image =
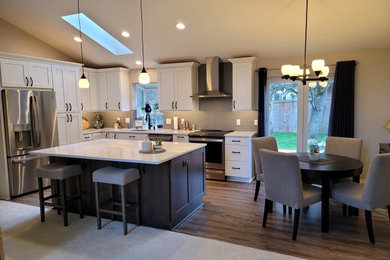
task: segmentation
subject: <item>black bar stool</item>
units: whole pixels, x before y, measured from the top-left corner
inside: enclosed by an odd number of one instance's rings
[[[68,226],[68,219],[67,202],[77,199],[79,203],[78,203],[80,215],[80,218],[83,218],[82,200],[81,175],[82,171],[80,165],[65,165],[56,163],[52,163],[47,165],[41,166],[36,169],[36,177],[38,177],[39,198],[40,204],[40,208],[41,222],[45,222],[45,215],[44,206],[51,206],[58,210],[59,215],[63,210],[63,216],[64,226]],[[72,177],[78,177],[78,195],[74,197],[68,198],[67,199],[66,192],[65,180]],[[44,197],[43,189],[43,185],[42,178],[48,178],[56,181],[57,188],[57,192],[47,197]],[[51,202],[45,202],[50,199],[56,199],[57,203]]]
[[[136,208],[137,221],[137,225],[140,225],[140,202],[139,197],[140,185],[139,181],[140,179],[140,175],[139,170],[135,168],[123,169],[118,168],[109,166],[98,170],[93,172],[93,182],[95,182],[96,211],[97,213],[97,228],[101,230],[101,218],[100,213],[105,213],[122,216],[123,228],[124,235],[127,235],[127,222],[126,220],[127,214],[126,212],[128,208]],[[112,200],[112,208],[114,208],[114,205],[121,205],[121,211],[118,211],[100,208],[104,203],[100,204],[99,199],[99,193],[98,189],[99,187],[98,183],[110,184],[112,189],[112,185],[119,185],[121,192],[121,202],[115,202],[113,197]],[[137,180],[136,203],[128,204],[126,202],[126,185]]]

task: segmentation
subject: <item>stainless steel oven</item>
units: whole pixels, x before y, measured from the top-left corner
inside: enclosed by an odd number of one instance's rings
[[[225,180],[225,140],[224,135],[232,131],[210,130],[202,130],[189,134],[189,141],[193,143],[203,143],[207,144],[206,149],[206,178],[209,179],[221,180]]]

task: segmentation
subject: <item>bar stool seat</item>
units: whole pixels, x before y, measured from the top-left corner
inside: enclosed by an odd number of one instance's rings
[[[95,190],[97,222],[97,228],[101,230],[101,213],[105,213],[113,215],[118,215],[122,217],[123,227],[123,231],[124,235],[127,235],[127,209],[136,207],[137,225],[140,225],[140,202],[139,198],[140,184],[140,175],[139,170],[135,168],[123,169],[118,168],[110,166],[103,168],[99,169],[93,172],[93,181],[95,184]],[[104,184],[110,184],[111,186],[112,197],[111,202],[112,206],[112,210],[101,208],[104,203],[100,203],[99,198],[99,183]],[[136,202],[131,204],[126,203],[126,185],[135,181],[137,181]],[[114,201],[113,185],[119,185],[121,192],[121,201],[119,202]],[[121,206],[121,211],[115,211],[114,208],[116,206]]]
[[[64,226],[68,226],[68,219],[67,202],[77,199],[79,208],[80,218],[83,218],[82,199],[81,176],[82,170],[80,165],[68,165],[53,163],[38,167],[35,173],[38,180],[38,184],[40,207],[41,222],[45,222],[45,215],[44,206],[51,206],[57,209],[58,214],[60,215],[62,210],[63,216]],[[65,181],[73,177],[78,177],[78,195],[68,198],[66,194],[66,186]],[[43,183],[42,178],[48,178],[56,181],[56,192],[48,197],[44,197],[43,188]],[[54,199],[53,202],[45,202],[50,199]]]

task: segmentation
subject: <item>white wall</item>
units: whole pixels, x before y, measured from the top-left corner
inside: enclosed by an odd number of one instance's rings
[[[363,139],[363,145],[362,158],[365,165],[364,170],[365,174],[371,162],[373,156],[379,152],[379,143],[384,142],[390,142],[390,133],[386,131],[383,127],[390,117],[390,80],[388,79],[390,64],[390,48],[385,49],[377,49],[353,51],[347,52],[317,55],[308,57],[308,65],[315,58],[324,58],[327,64],[336,64],[337,61],[354,60],[358,62],[355,73],[355,137],[359,137]],[[296,57],[273,59],[260,59],[260,66],[270,69],[278,69],[284,64],[303,64],[303,56]],[[271,71],[267,74],[272,77],[281,77],[280,70]]]

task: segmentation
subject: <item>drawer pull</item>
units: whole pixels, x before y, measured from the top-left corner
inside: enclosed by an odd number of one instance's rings
[[[177,136],[177,138],[184,138],[184,136]]]
[[[86,139],[87,139],[91,138],[88,136],[83,137]]]
[[[232,151],[233,154],[240,154],[240,152],[238,152]]]
[[[232,140],[232,142],[241,142],[241,140]]]
[[[232,169],[236,170],[240,170],[240,168],[238,167],[232,167]]]
[[[135,136],[129,135],[129,138],[135,138]]]

